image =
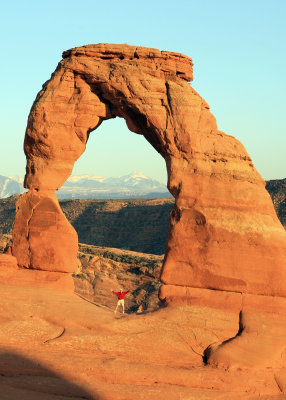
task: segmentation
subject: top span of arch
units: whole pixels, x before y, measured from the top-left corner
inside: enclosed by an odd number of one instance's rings
[[[25,186],[30,189],[58,189],[71,174],[74,163],[84,151],[90,132],[97,128],[104,120],[117,117],[124,118],[129,129],[138,134],[142,134],[156,150],[167,160],[170,155],[179,158],[187,152],[192,157],[191,133],[196,136],[196,131],[207,130],[216,130],[216,121],[209,111],[209,106],[191,87],[188,82],[192,80],[193,64],[190,57],[177,53],[124,44],[93,44],[66,50],[55,71],[38,94],[30,111],[24,143],[24,148],[27,159]]]
[[[133,46],[126,44],[109,44],[101,43],[99,44],[92,44],[74,48],[64,51],[62,55],[64,59],[71,57],[89,57],[100,60],[112,60],[116,61],[123,60],[133,60],[137,59],[141,61],[147,60],[148,61],[155,61],[158,69],[159,67],[162,71],[171,73],[176,75],[187,81],[193,81],[193,63],[191,58],[180,53],[167,51],[161,51],[157,49],[138,46]]]

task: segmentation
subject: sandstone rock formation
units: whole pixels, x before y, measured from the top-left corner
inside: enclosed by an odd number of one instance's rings
[[[77,235],[73,227],[69,224],[60,207],[55,193],[51,191],[42,191],[30,190],[29,192],[22,195],[16,203],[16,214],[13,229],[13,254],[17,259],[18,265],[22,267],[55,272],[72,272],[76,269],[77,263]]]
[[[25,187],[31,191],[19,200],[13,235],[13,252],[21,266],[56,271],[70,271],[76,247],[75,235],[70,229],[68,223],[62,219],[53,191],[61,187],[72,171],[73,165],[84,151],[90,134],[105,120],[116,117],[124,118],[129,129],[138,134],[142,134],[165,159],[168,173],[168,188],[175,198],[175,206],[171,213],[170,228],[161,278],[164,285],[160,296],[168,301],[192,300],[192,290],[210,290],[212,298],[214,290],[232,292],[232,299],[253,295],[286,297],[286,234],[276,215],[270,197],[265,189],[265,183],[255,169],[249,156],[241,143],[233,137],[218,130],[215,117],[210,113],[208,103],[187,83],[192,80],[192,60],[181,54],[134,46],[99,44],[80,47],[66,51],[51,79],[44,84],[33,105],[29,116],[24,145],[27,161]],[[223,343],[224,353],[217,348],[209,352],[208,357],[215,364],[226,364],[226,357],[240,338]],[[56,247],[47,242],[58,235]],[[245,318],[244,330],[252,324]],[[68,254],[70,262],[65,263],[64,259]],[[243,316],[243,302],[239,307]]]
[[[117,117],[125,118],[127,125],[131,131],[142,134],[165,159],[168,172],[168,187],[176,201],[171,217],[170,228],[162,279],[166,285],[176,285],[179,292],[183,286],[207,288],[257,294],[286,296],[286,235],[275,213],[270,197],[264,188],[265,183],[255,169],[248,154],[240,142],[218,130],[215,118],[209,111],[209,106],[189,84],[192,79],[192,59],[181,54],[134,46],[99,44],[75,48],[64,52],[62,61],[39,93],[30,112],[25,139],[25,151],[27,158],[27,171],[24,186],[34,191],[57,190],[71,173],[74,163],[84,151],[90,132],[107,119]],[[24,218],[20,212],[16,217],[14,233],[14,254],[18,255],[18,226]],[[19,263],[39,269],[39,263],[29,260]],[[46,240],[37,239],[40,247]],[[30,238],[25,247],[30,248]],[[271,279],[275,269],[275,279]]]
[[[13,256],[9,254],[0,254],[0,270],[15,269],[17,269],[18,268],[17,261],[16,257]]]

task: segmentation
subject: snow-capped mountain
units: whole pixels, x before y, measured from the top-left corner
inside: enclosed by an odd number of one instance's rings
[[[147,176],[137,171],[135,171],[130,174],[122,176],[105,178],[97,175],[89,175],[87,174],[71,176],[64,184],[57,193],[59,198],[83,198],[81,199],[94,198],[111,199],[136,198],[141,197],[146,198],[171,197],[166,186],[158,181]],[[0,176],[0,198],[6,198],[17,193],[22,193],[26,190],[23,187],[23,178],[16,176],[10,176],[8,177]]]
[[[146,176],[140,172],[135,171],[130,174],[122,176],[106,178],[101,176],[93,175],[79,175],[70,177],[58,192],[58,197],[61,198],[118,198],[152,197],[170,197],[167,187],[158,181]]]
[[[23,193],[24,191],[23,185],[23,181],[20,177],[16,177],[12,176],[8,177],[2,176],[0,174],[0,198],[5,198],[9,197],[14,194],[19,193]]]

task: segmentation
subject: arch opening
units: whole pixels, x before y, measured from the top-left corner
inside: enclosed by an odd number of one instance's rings
[[[60,202],[65,214],[78,233],[80,243],[92,245],[112,247],[128,250],[159,255],[164,254],[169,226],[169,215],[173,205],[172,196],[162,181],[166,176],[166,169],[163,158],[153,149],[143,136],[132,134],[126,127],[123,119],[114,119],[105,122],[94,132],[89,136],[86,150],[75,164],[74,173],[57,193],[59,199],[65,199]],[[105,217],[108,228],[104,225]],[[66,200],[73,198],[73,202]]]
[[[156,311],[161,305],[158,295],[160,285],[160,277],[169,227],[170,213],[174,204],[166,185],[167,178],[165,161],[143,136],[130,132],[123,118],[116,118],[104,121],[100,126],[90,132],[85,151],[75,163],[72,175],[57,193],[58,197],[62,199],[60,205],[64,213],[77,232],[79,241],[79,269],[74,275],[75,292],[93,302],[112,307],[114,300],[110,295],[110,288],[124,287],[132,293],[126,304],[126,313]],[[66,189],[76,191],[72,201],[66,199]],[[113,192],[101,192],[108,189],[108,183],[113,180]],[[82,186],[76,188],[70,185],[76,181]],[[121,191],[116,191],[116,184],[122,185]],[[164,185],[159,183],[158,179],[166,181]],[[90,176],[83,172],[93,172]],[[106,277],[106,270],[111,272]]]
[[[123,117],[116,117],[113,119],[105,120],[98,126],[89,133],[85,151],[75,163],[73,170],[72,175],[76,175],[83,174],[89,171],[93,174],[111,177],[125,175],[135,170],[142,172],[142,173],[167,185],[167,171],[165,161],[161,154],[157,152],[152,144],[150,144],[142,134],[132,132],[127,126],[126,121]]]

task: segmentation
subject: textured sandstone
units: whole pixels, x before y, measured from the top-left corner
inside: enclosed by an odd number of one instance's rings
[[[249,295],[241,294],[242,302],[239,321],[239,328],[237,334],[225,341],[211,345],[205,350],[210,365],[222,367],[226,369],[233,368],[274,368],[278,370],[285,368],[286,364],[286,348],[285,344],[286,326],[286,298]]]
[[[16,215],[13,230],[13,255],[17,258],[18,264],[21,267],[57,272],[72,272],[76,269],[77,263],[77,234],[64,215],[59,205],[56,195],[53,191],[39,191],[31,190],[20,197],[16,205]]]
[[[17,261],[16,257],[11,256],[13,255],[7,254],[0,254],[0,270],[12,269],[16,269],[18,268]]]
[[[220,369],[204,365],[202,357],[205,348],[212,344],[228,339],[236,334],[238,327],[238,315],[233,312],[198,305],[169,307],[151,313],[114,318],[113,308],[103,307],[99,304],[94,305],[70,293],[43,287],[23,285],[19,279],[18,286],[4,285],[0,274],[0,306],[1,310],[0,327],[0,375],[1,399],[18,400],[58,400],[62,399],[123,400],[172,400],[176,399],[241,400],[272,400],[285,399],[286,385],[284,368],[250,370],[245,368]],[[35,273],[51,275],[54,273],[42,271],[22,271],[27,275]],[[270,329],[270,321],[264,313],[265,328]],[[243,348],[244,361],[250,360],[251,352],[246,353]],[[259,340],[260,336],[252,329],[252,345],[255,337]],[[272,355],[266,349],[260,353],[261,357]],[[255,351],[254,359],[259,361],[259,353]],[[75,392],[75,386],[83,390]]]

